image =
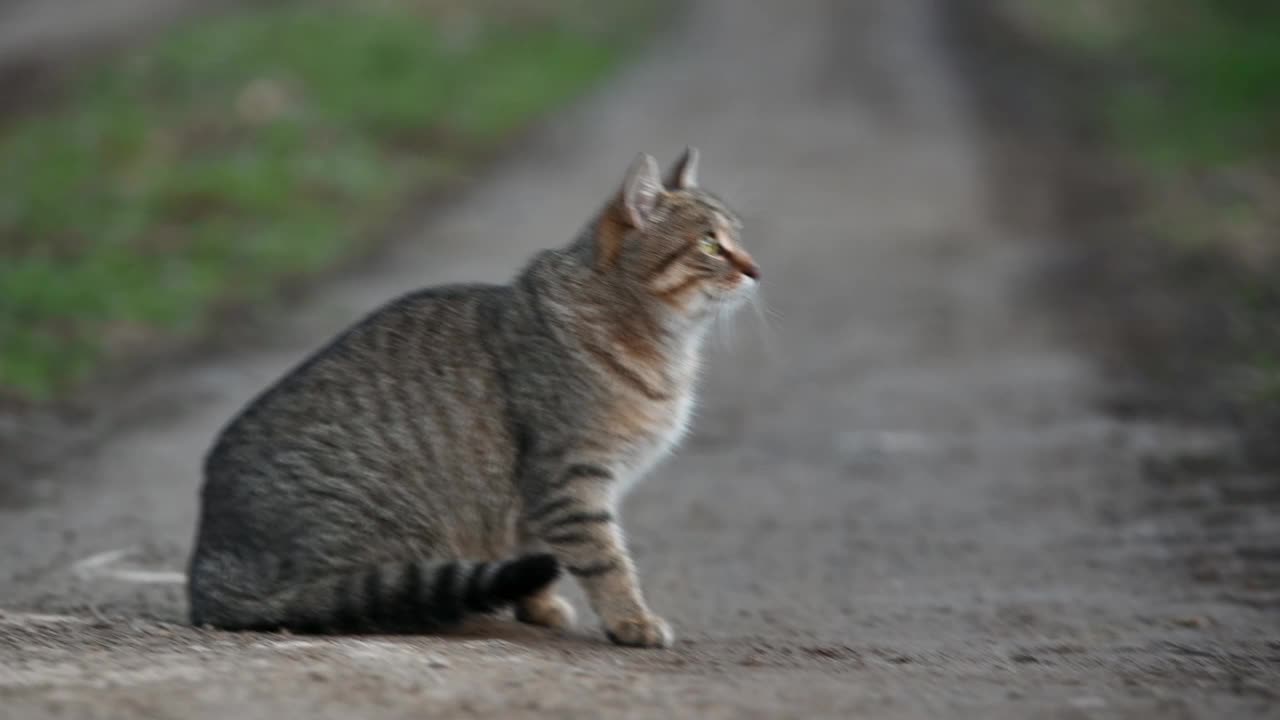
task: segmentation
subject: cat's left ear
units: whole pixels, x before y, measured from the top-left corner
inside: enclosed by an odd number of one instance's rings
[[[697,187],[697,180],[699,157],[699,153],[697,149],[691,146],[686,148],[684,152],[668,172],[664,180],[665,188],[673,190],[687,190]]]
[[[657,205],[659,196],[663,193],[663,187],[659,177],[659,170],[655,158],[642,152],[633,162],[625,178],[621,192],[621,203],[627,220],[633,227],[640,228],[645,226]]]

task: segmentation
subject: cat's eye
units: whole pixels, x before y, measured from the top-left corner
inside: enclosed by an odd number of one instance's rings
[[[719,256],[722,252],[722,247],[718,241],[714,233],[707,233],[700,238],[699,245],[701,251],[710,256]]]

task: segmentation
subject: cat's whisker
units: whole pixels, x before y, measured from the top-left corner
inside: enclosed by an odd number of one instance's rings
[[[768,308],[759,291],[751,294],[751,305],[758,321],[757,326],[760,332],[760,336],[763,342],[765,351],[770,361],[777,360],[777,344],[775,335],[769,319],[770,314],[779,317],[775,312]]]
[[[722,308],[718,314],[718,318],[723,347],[727,350],[732,350],[733,346],[732,339],[732,322],[728,313]]]
[[[769,306],[759,291],[752,295],[752,306],[755,313],[764,330],[770,332],[773,330],[771,323],[772,320],[781,321],[781,314]]]
[[[726,338],[730,348],[734,347],[735,338],[737,313],[732,309],[727,307],[723,312],[723,322],[725,326],[725,330]]]
[[[783,314],[763,301],[762,299],[760,304],[757,308],[757,312],[763,313],[762,321],[769,322],[775,321],[778,322],[783,322]]]
[[[723,350],[729,350],[731,346],[726,335],[725,329],[726,305],[723,303],[717,303],[713,323],[716,329],[717,342]]]

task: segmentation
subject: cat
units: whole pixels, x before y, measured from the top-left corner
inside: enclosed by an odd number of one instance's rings
[[[627,488],[673,448],[689,425],[702,340],[713,320],[748,297],[759,279],[759,268],[738,242],[742,223],[732,210],[697,184],[698,152],[688,147],[664,178],[651,155],[639,154],[618,190],[571,244],[538,253],[510,284],[436,286],[399,297],[355,324],[254,399],[222,430],[205,457],[199,521],[189,571],[190,619],[194,624],[232,630],[290,630],[296,632],[433,632],[454,626],[467,615],[513,607],[519,621],[559,629],[573,626],[574,609],[553,590],[562,568],[578,580],[611,641],[626,646],[670,647],[673,631],[647,606],[619,524],[618,505]]]

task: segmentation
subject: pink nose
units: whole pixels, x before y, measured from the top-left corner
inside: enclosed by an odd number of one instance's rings
[[[758,266],[754,263],[749,261],[739,268],[742,273],[753,280],[758,282],[760,274]]]

